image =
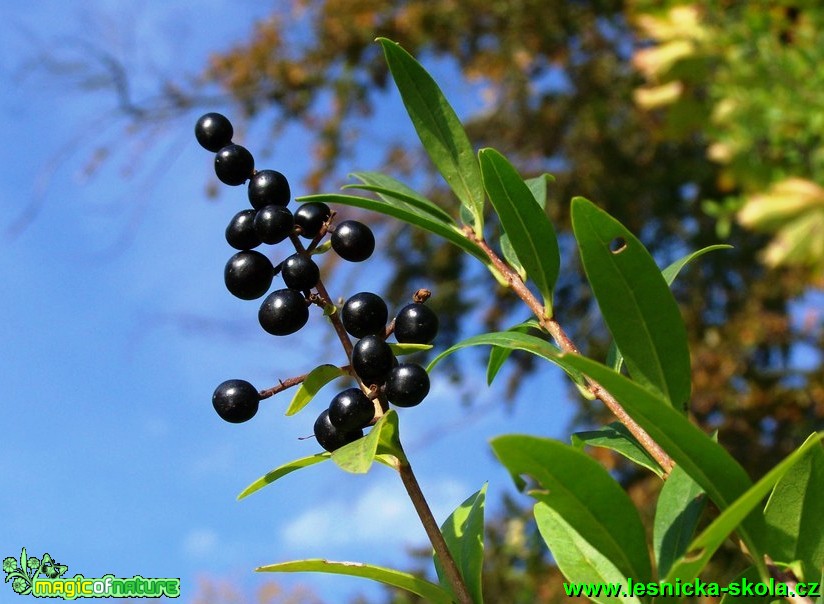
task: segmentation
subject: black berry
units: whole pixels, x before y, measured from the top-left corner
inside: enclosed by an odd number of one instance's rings
[[[373,253],[375,246],[375,239],[370,227],[360,222],[352,220],[346,220],[337,225],[331,237],[331,244],[336,253],[345,260],[352,262],[360,262],[369,258]]]
[[[285,176],[279,172],[267,169],[258,171],[250,180],[248,187],[248,197],[251,204],[255,209],[260,209],[268,205],[287,206],[291,197],[291,193],[289,184]]]
[[[439,322],[437,317],[433,311],[422,303],[413,303],[404,307],[396,316],[394,330],[397,341],[401,343],[408,343],[429,344],[434,340],[438,332]]]
[[[314,427],[314,433],[319,444],[326,450],[331,452],[362,437],[364,432],[359,429],[348,431],[339,430],[330,422],[328,410],[324,410],[319,416],[315,422]]]
[[[254,222],[254,228],[257,235],[262,242],[269,244],[276,244],[285,239],[292,231],[294,227],[294,218],[291,211],[285,207],[271,204],[263,207],[257,211]]]
[[[200,145],[211,152],[217,152],[224,147],[230,144],[233,134],[233,128],[231,123],[224,115],[217,113],[207,113],[198,119],[195,128],[195,136]]]
[[[395,358],[389,345],[380,337],[373,335],[369,335],[358,341],[354,347],[352,357],[352,366],[356,373],[366,385],[380,384],[384,382],[395,363]]]
[[[424,400],[430,389],[430,378],[422,366],[413,363],[396,365],[390,372],[386,382],[385,390],[388,401],[398,407],[414,407]]]
[[[267,257],[257,251],[242,251],[233,255],[226,264],[224,272],[224,278],[227,289],[236,297],[246,300],[256,299],[264,295],[270,287],[274,274],[273,266]]]
[[[258,392],[251,383],[243,380],[234,379],[222,382],[214,391],[212,401],[214,407],[220,417],[226,421],[233,423],[242,423],[252,418],[258,410],[260,398]]]
[[[283,261],[281,272],[284,282],[289,289],[298,290],[309,290],[315,287],[318,282],[320,275],[319,269],[315,262],[307,255],[297,253],[290,256]]]
[[[318,235],[324,223],[328,220],[331,215],[331,210],[326,204],[319,202],[309,202],[300,206],[296,211],[294,216],[295,224],[301,227],[301,236],[310,239],[312,239]]]
[[[355,338],[362,338],[368,335],[378,335],[384,333],[388,317],[388,310],[386,304],[380,296],[370,292],[360,292],[349,298],[343,306],[341,313],[342,322],[347,332]]]
[[[229,144],[218,151],[215,158],[215,171],[218,178],[225,184],[233,186],[241,185],[252,176],[254,169],[254,160],[252,154],[242,146],[234,144]]]
[[[374,403],[358,388],[349,388],[336,395],[332,400],[329,407],[329,419],[335,428],[345,432],[366,427],[374,417],[375,411]]]
[[[250,250],[260,245],[261,241],[255,230],[254,224],[256,212],[255,210],[244,210],[237,213],[232,219],[226,229],[225,234],[226,239],[229,244],[236,249],[241,250]]]
[[[297,290],[281,289],[273,292],[265,299],[260,308],[258,316],[260,323],[264,330],[273,335],[286,335],[294,333],[303,327],[308,320],[309,314],[305,298]]]

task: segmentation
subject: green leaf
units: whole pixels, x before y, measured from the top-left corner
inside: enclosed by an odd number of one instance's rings
[[[728,593],[723,596],[721,600],[721,604],[768,604],[775,599],[769,595],[758,596],[753,593],[749,593],[735,594],[735,595]],[[750,566],[737,576],[729,585],[742,585],[742,580],[751,585],[762,582],[758,570],[755,566]]]
[[[682,410],[689,397],[691,385],[690,362],[686,330],[677,305],[655,262],[639,240],[616,220],[584,198],[577,197],[572,200],[571,214],[574,233],[578,243],[583,266],[606,323],[625,360],[632,378],[660,393],[674,406]],[[615,251],[610,247],[617,244],[621,244]]]
[[[342,562],[319,559],[307,559],[263,566],[255,570],[259,572],[318,572],[330,574],[339,574],[369,579],[393,587],[408,591],[421,597],[424,601],[439,604],[451,604],[452,600],[451,594],[437,585],[405,572],[369,564],[350,562]]]
[[[544,173],[537,177],[525,180],[526,184],[532,193],[537,202],[542,209],[546,209],[547,199],[547,185],[555,181],[555,177],[548,173]]]
[[[492,440],[491,444],[495,454],[511,474],[526,474],[536,480],[541,490],[530,493],[534,498],[549,505],[590,545],[613,563],[626,576],[644,582],[650,580],[651,570],[644,529],[635,506],[614,478],[598,463],[581,450],[553,440],[521,435],[505,435]]]
[[[487,484],[467,499],[453,512],[441,526],[441,530],[449,550],[458,566],[460,573],[475,604],[483,604],[482,587],[483,556],[484,548],[484,509]],[[452,589],[443,572],[443,567],[437,555],[433,555],[436,571],[442,587],[452,594]]]
[[[656,461],[641,446],[624,425],[619,422],[614,422],[593,431],[583,431],[572,434],[571,439],[573,445],[580,448],[584,446],[592,446],[605,448],[615,451],[631,461],[650,470],[659,476],[663,478],[663,471]]]
[[[530,189],[505,157],[493,149],[488,148],[480,151],[479,155],[484,186],[512,246],[528,276],[535,284],[542,295],[547,306],[547,312],[551,317],[551,305],[553,290],[560,268],[560,254],[554,229],[548,218],[536,201]]]
[[[457,116],[435,81],[415,59],[395,42],[384,38],[377,38],[383,48],[388,66],[410,118],[427,153],[445,180],[461,202],[471,213],[474,219],[475,234],[482,237],[484,192],[479,168],[468,138]]]
[[[540,534],[549,547],[558,566],[568,583],[592,585],[603,584],[627,585],[627,575],[621,572],[608,557],[594,547],[560,514],[544,503],[538,502],[534,508],[534,514]],[[591,601],[607,604],[618,602],[640,604],[640,600],[633,596],[608,597],[604,595],[589,594]]]
[[[310,371],[295,393],[285,413],[288,417],[297,413],[305,407],[317,394],[324,386],[339,377],[349,375],[344,371],[335,365],[327,364],[316,367]]]
[[[269,472],[249,485],[238,495],[237,499],[241,500],[255,492],[272,483],[282,477],[295,471],[330,459],[331,453],[320,453],[295,460],[280,466]]]
[[[659,576],[666,576],[673,563],[685,553],[693,537],[706,503],[706,498],[700,486],[688,476],[680,466],[676,466],[664,484],[658,499],[656,506],[653,535],[653,545]]]
[[[392,351],[395,356],[402,356],[424,351],[430,350],[433,346],[430,344],[397,343],[391,343],[390,341],[389,345]]]
[[[707,253],[712,251],[724,249],[732,249],[733,246],[725,244],[718,244],[705,247],[689,254],[672,263],[661,271],[666,282],[670,287],[675,279],[683,268],[687,264]],[[607,354],[607,359],[605,364],[611,367],[617,371],[620,371],[623,361],[623,356],[613,340]]]
[[[772,469],[737,499],[723,510],[713,521],[691,544],[688,550],[672,567],[667,576],[667,581],[674,582],[676,578],[681,579],[682,583],[693,581],[704,568],[714,554],[731,532],[735,530],[760,503],[767,495],[779,479],[808,453],[812,447],[820,447],[820,443],[824,436],[823,432],[812,437]],[[750,549],[750,555],[760,563],[764,549],[754,550]],[[766,571],[761,569],[762,576],[766,576]]]
[[[503,257],[510,266],[515,270],[522,281],[526,282],[528,277],[526,271],[522,265],[512,245],[508,233],[503,233],[500,238],[499,241]]]
[[[498,347],[494,346],[491,348],[487,368],[487,384],[491,385],[501,368],[512,352],[511,348]],[[527,333],[530,328],[541,329],[539,324],[535,319],[531,319],[510,328],[506,331],[522,333]]]
[[[339,467],[348,472],[359,474],[368,472],[373,462],[378,454],[389,454],[406,463],[406,459],[398,438],[398,416],[394,410],[390,410],[377,421],[367,435],[334,451],[331,458]]]
[[[398,219],[433,233],[442,237],[476,258],[489,267],[493,274],[497,273],[491,265],[490,261],[479,246],[470,240],[456,226],[445,223],[429,214],[402,201],[392,198],[388,198],[382,201],[364,197],[338,194],[320,194],[296,198],[301,203],[317,201],[329,204],[340,204],[375,211]]]
[[[765,516],[770,555],[776,562],[787,563],[797,560],[801,561],[805,580],[817,580],[818,573],[824,566],[824,452],[820,446],[816,446],[787,472],[776,485],[765,508]]]
[[[693,424],[680,412],[665,403],[660,396],[600,363],[581,356],[567,353],[558,362],[580,371],[596,381],[614,396],[626,411],[708,495],[713,502],[722,510],[726,509],[752,485],[745,471],[727,451]],[[759,514],[752,514],[739,529],[749,549],[755,555],[763,551],[763,517]]]
[[[348,175],[361,180],[362,184],[352,184],[342,187],[345,189],[352,188],[371,191],[377,193],[382,199],[389,201],[387,197],[404,202],[420,210],[427,212],[437,219],[448,224],[455,224],[454,219],[438,205],[401,182],[387,175],[375,172],[355,172]]]

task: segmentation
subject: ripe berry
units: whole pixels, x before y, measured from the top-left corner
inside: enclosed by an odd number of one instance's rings
[[[384,332],[388,317],[388,310],[386,304],[380,296],[370,292],[360,292],[349,298],[343,306],[341,313],[342,322],[347,332],[355,338],[362,338],[368,335],[378,335]]]
[[[242,146],[234,144],[229,144],[218,151],[215,158],[215,171],[217,176],[223,183],[233,186],[241,185],[252,176],[254,169],[254,159],[251,153]]]
[[[217,152],[224,147],[230,144],[233,134],[233,128],[231,123],[224,115],[217,113],[207,113],[198,119],[195,128],[195,136],[200,145],[209,151],[213,152]]]
[[[352,366],[356,373],[367,385],[376,384],[382,384],[395,364],[395,358],[389,345],[380,337],[374,335],[370,335],[361,339],[355,344],[352,355]]]
[[[258,410],[260,398],[258,392],[251,383],[243,380],[234,379],[225,381],[216,388],[213,394],[212,403],[219,416],[226,421],[233,423],[242,423],[252,418]]]
[[[418,405],[428,394],[430,387],[430,380],[424,368],[414,363],[396,365],[390,372],[386,382],[386,396],[390,403],[400,407],[412,407]]]
[[[308,320],[309,313],[305,298],[298,290],[280,289],[269,294],[262,304],[258,315],[259,321],[264,330],[273,335],[286,335],[294,333],[304,326]]]
[[[285,284],[290,289],[303,291],[313,289],[318,282],[320,275],[319,269],[315,262],[307,255],[297,253],[290,256],[283,262],[281,272]]]
[[[324,223],[328,220],[331,215],[331,210],[326,204],[319,202],[309,202],[300,206],[295,213],[294,218],[296,225],[301,227],[301,236],[308,239],[312,239],[318,235]]]
[[[335,428],[344,432],[365,428],[375,416],[375,405],[359,388],[349,388],[336,395],[332,400],[329,407],[329,419]]]
[[[328,410],[324,410],[319,416],[315,422],[314,427],[314,433],[319,444],[326,450],[331,452],[362,437],[364,432],[360,429],[349,431],[339,430],[330,422]]]
[[[237,213],[232,219],[226,229],[225,234],[226,239],[229,244],[236,249],[241,250],[250,250],[260,245],[261,240],[255,231],[254,225],[256,210],[244,210]]]
[[[437,317],[433,311],[422,303],[413,303],[404,307],[396,316],[394,331],[397,341],[401,343],[410,343],[429,344],[434,340],[438,332],[439,322]]]
[[[226,264],[224,272],[225,285],[230,292],[237,297],[246,300],[257,299],[267,292],[271,284],[274,274],[273,266],[267,257],[256,251],[242,251],[233,255]]]
[[[287,206],[290,200],[291,193],[289,184],[285,176],[279,172],[267,169],[258,171],[250,180],[248,187],[248,197],[251,204],[255,209],[260,209],[268,205]]]
[[[350,220],[339,223],[331,237],[331,246],[339,256],[345,260],[352,262],[360,262],[369,258],[373,253],[375,246],[375,238],[370,228],[361,222]]]
[[[257,211],[254,221],[254,228],[257,235],[262,242],[269,244],[276,244],[285,239],[292,231],[294,227],[294,218],[291,211],[285,207],[271,204],[263,207]]]

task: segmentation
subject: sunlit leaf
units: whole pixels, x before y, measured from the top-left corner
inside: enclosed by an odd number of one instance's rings
[[[616,421],[597,430],[579,432],[572,434],[571,439],[573,445],[578,447],[591,446],[606,448],[615,451],[631,461],[650,470],[659,476],[663,476],[663,471],[658,464],[637,441],[623,424]]]
[[[501,368],[512,352],[511,348],[493,346],[491,349],[487,367],[487,384],[491,385]],[[527,333],[530,328],[540,329],[539,323],[535,319],[530,319],[507,330],[520,333]]]
[[[264,476],[258,479],[248,486],[238,495],[237,499],[240,500],[246,497],[268,485],[273,483],[284,476],[298,470],[330,459],[331,453],[321,453],[295,460],[280,466],[269,472]]]
[[[555,181],[555,177],[548,173],[544,173],[537,177],[525,180],[526,185],[528,186],[536,201],[542,209],[546,209],[547,199],[547,188],[549,184]]]
[[[376,193],[384,200],[388,197],[405,202],[414,207],[430,214],[435,218],[447,224],[455,224],[454,219],[445,211],[433,202],[401,182],[387,175],[376,172],[354,172],[349,175],[358,179],[364,184],[351,184],[344,187],[371,191]]]
[[[433,345],[428,344],[398,343],[388,342],[389,345],[392,351],[395,356],[403,356],[432,349]]]
[[[371,429],[367,435],[334,451],[331,458],[339,467],[348,472],[359,474],[368,472],[379,453],[392,455],[403,461],[406,461],[402,448],[398,439],[398,416],[394,410],[389,410]]]
[[[317,394],[324,386],[339,377],[347,375],[347,373],[335,365],[327,364],[323,364],[313,369],[299,386],[290,403],[285,414],[288,416],[294,415],[304,408]]]

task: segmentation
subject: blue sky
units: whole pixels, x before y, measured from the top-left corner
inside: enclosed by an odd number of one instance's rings
[[[3,419],[0,423],[0,557],[47,552],[69,566],[69,575],[182,577],[184,603],[191,600],[200,576],[228,580],[250,590],[272,578],[251,572],[258,565],[304,557],[324,557],[407,566],[405,547],[426,542],[398,479],[382,466],[364,477],[345,474],[329,463],[299,472],[240,503],[234,497],[248,483],[279,464],[318,451],[314,441],[297,439],[311,433],[314,417],[336,390],[330,386],[305,414],[284,418],[288,393],[264,402],[256,419],[240,426],[223,423],[210,407],[211,392],[223,379],[244,378],[263,388],[324,362],[342,362],[327,325],[316,315],[301,334],[275,339],[256,326],[257,303],[234,299],[222,285],[222,267],[232,252],[222,237],[226,223],[246,202],[243,188],[224,190],[218,201],[206,199],[205,186],[212,177],[210,155],[195,144],[191,123],[175,123],[147,151],[113,125],[111,96],[84,93],[72,77],[55,79],[38,67],[36,58],[79,36],[98,40],[124,58],[144,83],[197,71],[211,51],[241,39],[266,9],[252,0],[146,3],[95,0],[75,6],[48,0],[3,3],[0,13],[0,112],[6,141],[0,152],[0,270],[3,278],[0,379]],[[525,383],[521,404],[507,412],[500,389],[487,389],[474,352],[466,352],[469,390],[477,400],[469,410],[442,374],[434,372],[432,393],[420,408],[401,411],[402,434],[414,466],[439,520],[487,480],[492,509],[511,485],[508,476],[492,461],[488,439],[505,432],[560,434],[568,424],[570,407],[555,370]],[[286,585],[307,584],[332,603],[375,590],[362,580],[307,575],[274,577]],[[310,151],[296,129],[258,167],[277,168],[298,184]],[[115,136],[120,148],[91,178],[84,171],[97,142]],[[359,270],[332,278],[333,295],[346,298],[368,274]],[[31,200],[43,201],[39,214],[21,232],[9,232]],[[369,290],[378,291],[387,268],[378,257],[368,263]],[[396,105],[379,113],[366,128],[382,133]],[[252,130],[243,141],[252,151],[265,146],[265,133]],[[414,141],[412,126],[392,119],[398,135]],[[369,146],[365,143],[356,160],[369,163]],[[445,91],[461,107],[458,85]]]

